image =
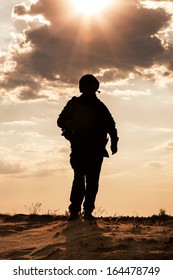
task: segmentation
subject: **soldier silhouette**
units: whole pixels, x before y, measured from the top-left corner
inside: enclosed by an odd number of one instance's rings
[[[92,220],[96,218],[92,214],[95,207],[95,201],[98,190],[100,173],[103,160],[103,157],[109,157],[108,153],[106,149],[106,145],[109,139],[108,134],[110,137],[112,154],[116,154],[117,150],[118,137],[115,122],[108,109],[97,97],[96,94],[99,88],[99,82],[92,74],[86,74],[79,80],[79,89],[82,94],[78,97],[73,97],[69,100],[59,116],[56,124],[62,129],[62,134],[66,139],[70,141],[71,147],[70,162],[74,172],[74,178],[71,191],[70,200],[71,204],[69,206],[70,215],[69,220],[74,220],[79,218],[82,203],[83,203],[84,213],[84,220]]]

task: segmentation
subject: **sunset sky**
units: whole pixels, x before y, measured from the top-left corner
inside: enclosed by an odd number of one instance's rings
[[[81,76],[86,73],[94,74],[99,80],[101,93],[97,95],[107,106],[116,122],[120,140],[118,154],[111,156],[109,142],[107,147],[110,154],[110,158],[104,160],[100,181],[100,187],[96,202],[97,209],[101,208],[105,210],[104,215],[142,215],[146,216],[159,213],[160,208],[164,208],[168,214],[173,214],[173,17],[173,0],[162,1],[116,0],[99,1],[95,0],[43,0],[33,1],[1,0],[0,21],[1,30],[0,43],[0,199],[0,213],[25,213],[27,207],[38,202],[42,203],[42,212],[58,210],[61,215],[68,209],[73,173],[69,163],[70,146],[67,140],[61,136],[61,131],[56,125],[57,117],[69,99],[75,95],[79,95],[78,82]]]

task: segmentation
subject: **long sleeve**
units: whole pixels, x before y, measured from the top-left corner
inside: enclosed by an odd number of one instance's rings
[[[119,139],[117,130],[115,121],[114,120],[111,114],[106,106],[104,104],[105,118],[105,124],[108,135],[109,134],[111,142],[111,149],[113,154],[117,152],[117,147],[118,141]]]
[[[59,126],[62,130],[62,134],[66,139],[70,141],[72,137],[73,133],[73,129],[74,111],[75,107],[74,106],[74,102],[76,97],[73,97],[72,99],[68,101],[66,105],[60,114],[57,120],[57,126]]]
[[[65,129],[69,126],[69,122],[71,122],[73,120],[74,116],[74,105],[76,98],[77,97],[73,97],[72,99],[68,101],[66,105],[60,114],[57,120],[57,126],[58,126],[63,129],[63,128]]]
[[[111,144],[116,145],[117,145],[118,139],[119,141],[117,129],[116,127],[116,124],[112,116],[111,115],[110,113],[110,117],[108,129],[108,133],[110,136],[111,140]]]
[[[107,131],[107,132],[110,136],[111,140],[111,142],[113,145],[117,145],[118,140],[119,138],[118,139],[118,134],[115,121],[114,120],[110,112],[106,106],[106,105],[102,103],[104,107],[105,117],[105,123]]]

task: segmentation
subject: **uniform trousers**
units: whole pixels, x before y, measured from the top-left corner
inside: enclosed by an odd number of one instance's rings
[[[95,207],[95,201],[98,190],[100,173],[103,160],[103,156],[93,155],[95,156],[88,154],[79,154],[81,153],[76,154],[72,152],[70,156],[70,162],[72,167],[74,171],[74,180],[73,180],[70,198],[71,205],[70,203],[69,207],[69,211],[74,214],[76,214],[81,211],[81,206],[83,202],[83,206],[85,213],[86,214],[91,214]]]

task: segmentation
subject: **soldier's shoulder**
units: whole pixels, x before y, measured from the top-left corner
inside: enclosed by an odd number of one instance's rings
[[[69,101],[69,102],[73,102],[77,100],[78,97],[77,96],[73,96]]]
[[[75,104],[78,98],[77,96],[73,96],[67,103],[67,105],[71,105]]]
[[[103,100],[102,102],[99,98],[98,100],[99,106],[106,110],[108,110],[107,106],[103,103]]]

